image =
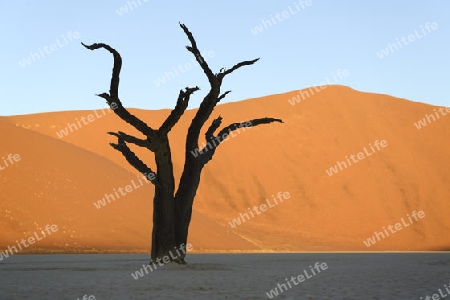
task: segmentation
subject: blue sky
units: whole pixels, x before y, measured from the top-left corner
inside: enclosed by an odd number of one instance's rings
[[[104,42],[121,52],[123,60],[121,76],[120,97],[125,106],[146,109],[173,108],[180,88],[198,85],[202,90],[193,95],[189,107],[197,108],[208,88],[206,77],[197,65],[176,74],[173,68],[192,62],[192,55],[184,48],[189,42],[177,22],[186,24],[196,39],[199,47],[214,71],[231,66],[240,61],[261,57],[255,65],[238,70],[224,80],[223,90],[232,90],[223,103],[305,88],[329,81],[363,91],[381,93],[436,105],[449,105],[450,101],[447,91],[450,67],[450,34],[450,1],[388,1],[333,0],[223,1],[156,1],[134,0],[90,1],[84,0],[52,1],[30,1],[17,0],[0,2],[0,83],[1,103],[0,116],[55,111],[97,109],[107,106],[96,94],[108,91],[113,57],[105,50],[88,51],[80,43]],[[333,78],[339,70],[346,71],[350,75]],[[165,77],[165,84],[157,81],[167,73],[174,73]],[[382,48],[389,53],[380,58]],[[255,34],[257,25],[261,30]],[[412,34],[411,41],[406,40]]]

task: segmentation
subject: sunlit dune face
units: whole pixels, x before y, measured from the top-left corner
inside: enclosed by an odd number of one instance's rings
[[[298,91],[218,106],[206,124],[221,115],[224,125],[266,116],[280,118],[285,122],[259,126],[243,131],[220,145],[213,159],[205,166],[195,201],[189,236],[194,251],[334,251],[437,250],[450,248],[445,236],[450,235],[450,200],[450,168],[448,133],[450,129],[450,116],[442,116],[419,129],[413,124],[434,113],[434,107],[384,95],[362,93],[343,86],[330,86],[291,106],[289,100],[298,95]],[[138,173],[108,144],[115,141],[108,131],[122,131],[139,136],[133,129],[108,110],[50,113],[0,118],[0,131],[6,142],[0,145],[0,223],[3,229],[0,238],[1,250],[16,244],[16,240],[26,239],[48,225],[56,224],[59,230],[29,246],[24,251],[106,252],[149,252],[151,239],[153,186],[139,183]],[[176,182],[180,176],[184,161],[184,144],[187,129],[195,111],[189,110],[169,134]],[[363,241],[407,218],[414,211],[423,211],[425,216],[396,232],[367,247]],[[133,113],[157,129],[170,110],[148,111],[132,109]],[[131,147],[149,166],[155,168],[153,153]],[[94,204],[103,199],[107,202],[98,209]],[[139,187],[125,188],[133,182]],[[283,198],[283,193],[289,193],[290,198]],[[330,167],[338,170],[330,175]],[[382,147],[381,141],[386,141],[386,147]],[[65,129],[67,134],[58,136]]]

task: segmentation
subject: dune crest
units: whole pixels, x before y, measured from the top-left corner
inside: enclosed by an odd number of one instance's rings
[[[330,86],[292,106],[288,100],[299,95],[297,91],[219,105],[211,117],[222,116],[225,124],[250,120],[255,117],[280,117],[285,123],[272,126],[251,128],[219,146],[214,159],[204,168],[195,204],[189,239],[195,251],[332,251],[439,250],[450,249],[450,243],[444,237],[450,235],[450,193],[449,144],[450,116],[443,115],[419,130],[415,124],[434,112],[435,107],[385,95],[359,92],[345,86]],[[150,252],[152,185],[146,185],[99,209],[92,205],[107,193],[126,185],[138,175],[108,143],[115,140],[105,132],[119,130],[139,136],[137,132],[113,114],[107,113],[61,138],[56,133],[93,111],[72,111],[4,117],[0,117],[0,131],[8,143],[0,145],[0,158],[11,153],[20,154],[21,160],[16,164],[0,172],[0,208],[1,216],[0,250],[49,223],[58,225],[59,230],[29,251],[104,252]],[[176,182],[179,178],[183,164],[186,130],[196,110],[188,110],[170,134]],[[396,233],[385,237],[369,247],[363,242],[415,211],[424,211],[425,217]],[[130,109],[151,126],[158,127],[171,110],[150,111]],[[291,198],[258,214],[253,206],[260,206],[281,192],[289,192]],[[375,147],[375,141],[386,141],[386,146],[360,159],[356,158],[361,149]],[[141,158],[154,168],[153,154],[132,147]],[[238,217],[242,217],[240,225],[234,227],[229,224]],[[340,168],[330,176],[330,167]],[[257,214],[254,218],[244,217],[251,212]]]

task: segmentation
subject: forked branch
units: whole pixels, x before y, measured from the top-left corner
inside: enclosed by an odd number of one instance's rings
[[[126,158],[127,162],[131,165],[139,172],[155,185],[159,184],[158,183],[158,178],[155,172],[154,172],[143,162],[137,157],[135,153],[131,150],[123,139],[119,137],[118,139],[118,143],[117,144],[111,143],[110,144],[113,148],[122,153],[122,155]],[[150,176],[153,172],[154,176]]]
[[[221,115],[212,122],[212,123],[205,134],[206,141],[211,149],[206,151],[202,151],[202,155],[200,158],[203,165],[204,165],[211,160],[217,148],[223,141],[227,139],[231,132],[238,130],[242,128],[250,127],[254,127],[263,124],[268,124],[274,122],[284,123],[281,119],[265,117],[265,118],[254,119],[249,121],[238,123],[233,123],[225,127],[214,137],[214,133],[221,124],[222,120]]]
[[[243,61],[235,65],[230,69],[225,69],[218,74],[218,78],[220,82],[221,82],[226,75],[230,74],[236,70],[244,66],[251,65],[258,61],[261,58],[258,58],[253,60],[247,61]]]
[[[118,96],[119,83],[120,79],[119,78],[122,62],[121,56],[118,51],[106,44],[102,43],[95,43],[91,45],[85,45],[84,43],[80,43],[85,47],[90,50],[94,50],[98,49],[103,48],[109,51],[113,55],[114,61],[114,65],[113,67],[109,94],[105,93],[100,94],[96,95],[106,100],[107,103],[121,119],[128,123],[147,136],[152,134],[156,131],[151,128],[144,122],[132,114],[125,108],[123,106]]]
[[[192,88],[190,88],[186,87],[186,91],[180,90],[179,96],[175,107],[172,111],[171,113],[159,129],[160,133],[167,134],[179,120],[185,111],[188,105],[190,97],[194,92],[200,89],[197,85],[196,87]]]
[[[147,147],[147,149],[150,145],[150,142],[147,140],[140,139],[122,132],[120,131],[118,132],[108,132],[108,134],[115,136],[120,139],[121,139],[126,142],[135,144],[136,145],[142,147]]]
[[[186,46],[187,50],[193,54],[203,70],[207,77],[212,87],[216,82],[217,81],[216,77],[201,54],[199,49],[198,48],[195,40],[192,34],[184,24],[180,23],[180,26],[183,30],[187,36],[191,44],[191,46]]]

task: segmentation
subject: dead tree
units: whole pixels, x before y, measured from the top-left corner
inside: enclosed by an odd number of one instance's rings
[[[143,138],[132,136],[120,131],[107,133],[116,137],[118,142],[109,144],[123,155],[130,165],[152,182],[155,188],[153,203],[153,222],[151,260],[156,261],[168,256],[172,261],[185,264],[185,248],[187,244],[188,230],[191,219],[193,203],[200,180],[200,175],[203,168],[212,158],[217,148],[229,133],[241,127],[249,127],[276,122],[282,123],[282,120],[268,117],[250,120],[242,123],[234,123],[222,128],[216,136],[215,133],[222,123],[222,116],[214,119],[206,132],[205,138],[211,148],[207,151],[200,151],[200,155],[192,155],[198,150],[200,133],[202,128],[211,115],[216,105],[231,91],[221,92],[222,81],[225,77],[241,67],[254,64],[260,58],[241,62],[228,69],[223,68],[216,74],[212,71],[200,53],[195,40],[192,34],[185,25],[180,23],[181,27],[192,45],[186,47],[195,57],[208,79],[210,86],[210,90],[201,103],[188,129],[185,147],[185,159],[184,168],[176,192],[171,153],[168,134],[181,117],[187,108],[190,97],[195,91],[200,90],[198,86],[180,90],[176,105],[163,123],[158,129],[154,129],[131,113],[123,106],[118,94],[119,84],[119,78],[122,62],[121,55],[114,49],[105,43],[95,43],[91,45],[81,44],[89,50],[95,50],[101,48],[108,50],[114,56],[114,63],[109,93],[104,93],[96,95],[106,100],[107,104],[113,109],[116,115],[142,133]],[[156,162],[156,172],[149,168],[127,145],[132,144],[146,148],[154,153]],[[180,249],[180,255],[173,255],[175,249]]]

